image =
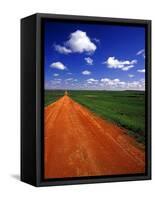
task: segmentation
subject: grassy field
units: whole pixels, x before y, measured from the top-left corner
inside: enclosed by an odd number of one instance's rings
[[[66,91],[60,90],[47,90],[45,91],[44,102],[45,106],[46,106],[54,102],[64,95],[64,92]]]
[[[142,142],[140,143],[145,143],[145,92],[135,91],[68,91],[69,96],[76,101],[88,108],[93,112],[101,117],[119,125],[127,129],[129,134],[135,137],[137,141]],[[45,105],[47,105],[53,102],[62,96],[63,96],[64,92],[65,91],[46,91],[45,94]]]

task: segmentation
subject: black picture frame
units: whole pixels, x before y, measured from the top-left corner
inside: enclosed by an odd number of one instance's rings
[[[38,13],[21,19],[21,181],[28,183],[35,186],[43,186],[64,185],[75,184],[98,183],[109,182],[124,181],[151,180],[151,20],[127,19],[81,16],[46,14]],[[85,177],[71,178],[49,179],[45,180],[43,177],[43,162],[44,150],[43,146],[44,144],[43,139],[44,124],[43,120],[44,96],[44,75],[43,62],[44,64],[43,55],[43,25],[44,19],[62,21],[68,21],[84,23],[97,23],[112,24],[124,26],[130,25],[135,26],[141,26],[145,27],[146,33],[145,39],[146,45],[145,44],[146,60],[146,95],[145,99],[146,113],[146,130],[147,134],[146,141],[146,170],[145,174],[131,175],[101,176]]]

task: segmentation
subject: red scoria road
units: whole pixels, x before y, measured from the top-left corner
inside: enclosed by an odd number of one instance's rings
[[[134,139],[124,133],[124,130],[117,126],[96,116],[87,109],[76,102],[66,95],[65,94],[62,98],[46,107],[45,108],[45,132],[44,167],[45,169],[44,174],[45,178],[54,178],[73,177],[86,176],[109,175],[120,174],[145,173],[145,155],[144,151],[140,149]]]

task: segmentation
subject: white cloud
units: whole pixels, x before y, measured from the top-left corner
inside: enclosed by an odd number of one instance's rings
[[[70,84],[72,82],[73,78],[68,78],[64,80],[65,85],[66,84]]]
[[[136,54],[136,55],[140,55],[144,53],[144,49],[139,50]]]
[[[65,79],[65,81],[72,81],[74,79],[72,78],[69,78]]]
[[[146,50],[142,49],[140,50],[135,54],[138,55],[142,55],[145,59],[145,51]]]
[[[72,51],[64,46],[58,45],[54,45],[56,51],[58,51],[60,53],[64,54],[68,54],[72,52]]]
[[[99,80],[92,78],[88,79],[87,78],[87,83],[90,84],[97,84]]]
[[[61,81],[63,80],[59,79],[56,78],[52,80],[45,81],[45,89],[61,89]]]
[[[86,70],[81,72],[83,73],[81,74],[86,75],[90,75],[92,73],[90,71]]]
[[[108,68],[120,69],[124,71],[128,71],[130,69],[134,67],[134,66],[137,62],[137,60],[130,60],[132,61],[126,60],[119,60],[114,57],[110,57],[107,59],[108,60],[104,62],[105,65],[106,63]]]
[[[145,90],[145,80],[143,79],[136,81],[128,82],[122,81],[118,79],[111,79],[107,78],[103,78],[100,80],[100,84],[99,84],[101,89],[117,90]]]
[[[102,77],[101,82],[111,82],[109,81],[116,82],[114,83],[121,81],[117,78],[115,79],[103,78]]]
[[[55,73],[52,75],[55,77],[59,76],[59,74]]]
[[[132,81],[123,81],[118,78],[112,79],[104,77],[105,78],[103,78],[99,80],[94,78],[90,78],[85,80],[84,81],[79,83],[76,78],[63,79],[55,78],[54,79],[49,81],[45,81],[45,88],[48,89],[70,89],[72,88],[77,89],[104,90],[145,90],[145,79],[141,79]]]
[[[89,57],[88,57],[84,58],[84,59],[88,65],[93,65],[93,59]]]
[[[70,34],[69,39],[68,41],[64,42],[64,44],[63,46],[59,45],[53,45],[55,46],[55,50],[59,52],[60,53],[68,54],[69,53],[82,53],[84,52],[89,53],[93,53],[96,49],[97,48],[96,46],[91,40],[88,36],[87,33],[80,30],[78,30]]]
[[[110,79],[108,78],[103,78],[102,77],[101,82],[109,82]]]
[[[61,79],[53,79],[55,80],[51,80],[50,83],[54,85],[57,85],[61,83]]]
[[[66,46],[70,48],[72,51],[73,52],[83,53],[84,52],[94,52],[96,49],[96,45],[92,42],[91,41],[89,37],[87,36],[86,32],[80,31],[82,30],[78,30],[70,34],[70,39],[66,42]]]
[[[68,68],[62,63],[60,62],[55,62],[50,65],[51,68],[55,68],[60,70],[64,70]]]
[[[123,71],[127,71],[135,66],[133,65],[129,65],[122,68]]]
[[[144,73],[145,73],[145,69],[138,69],[137,72]]]
[[[65,85],[66,84],[70,84],[75,85],[78,81],[78,79],[74,78],[68,78],[64,80]]]
[[[129,89],[138,90],[145,90],[145,80],[143,79],[140,80],[126,83],[126,87]]]
[[[130,78],[133,78],[135,76],[132,74],[128,74],[129,79]]]
[[[121,81],[120,80],[116,78],[116,79],[102,78],[101,81],[101,83],[104,83],[100,85],[111,86],[116,86],[114,87],[120,86],[124,86],[125,84],[125,82]]]
[[[70,72],[66,73],[69,75],[72,75],[72,73]]]

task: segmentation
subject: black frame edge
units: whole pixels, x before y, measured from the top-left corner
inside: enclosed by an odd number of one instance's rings
[[[32,185],[36,185],[36,148],[35,150],[36,144],[35,140],[36,136],[36,94],[35,96],[36,86],[35,82],[36,76],[36,48],[35,44],[36,44],[35,40],[36,36],[36,15],[34,15],[21,19],[21,58],[20,56],[21,64],[21,78],[20,76],[21,93],[21,147],[20,152],[21,160],[20,177],[21,181],[28,183]]]
[[[152,104],[152,73],[151,75],[152,67],[152,53],[151,49],[152,49],[151,43],[152,33],[152,21],[150,20],[148,21],[147,22],[147,39],[146,37],[147,43],[147,62],[146,60],[147,64],[146,68],[147,66],[148,68],[146,77],[147,83],[147,102],[147,108],[148,106],[147,115],[147,119],[146,121],[147,125],[148,139],[147,143],[148,141],[148,156],[147,154],[148,158],[147,175],[149,180],[153,179],[152,178],[152,135],[151,137],[152,129],[152,108],[151,110]]]

